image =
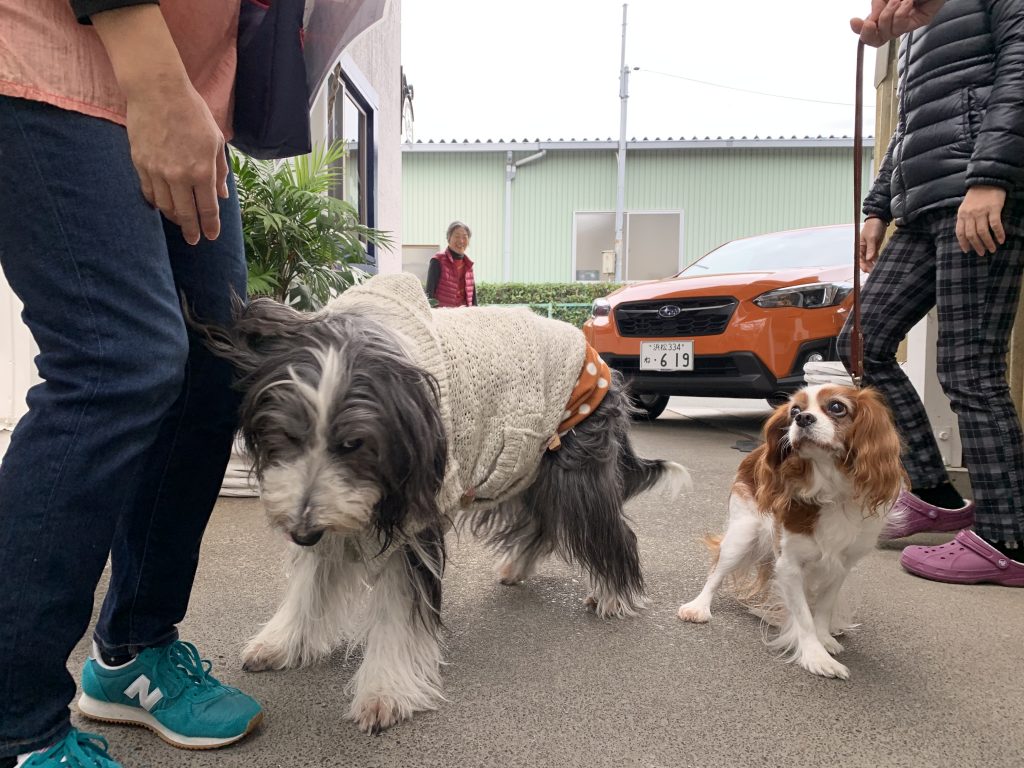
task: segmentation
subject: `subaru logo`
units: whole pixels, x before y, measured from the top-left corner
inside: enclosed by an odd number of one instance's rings
[[[680,314],[681,310],[678,306],[672,305],[664,305],[658,311],[658,316],[665,318],[672,318]]]

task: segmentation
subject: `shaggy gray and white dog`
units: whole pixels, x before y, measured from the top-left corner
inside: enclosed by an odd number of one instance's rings
[[[449,456],[436,379],[412,362],[401,337],[381,323],[356,311],[301,314],[272,301],[259,298],[241,310],[231,328],[202,327],[213,350],[234,363],[244,395],[241,411],[242,429],[262,487],[262,497],[271,525],[289,537],[290,576],[279,611],[243,649],[244,669],[254,671],[297,667],[321,660],[346,641],[364,646],[363,660],[350,685],[354,697],[348,715],[365,731],[378,731],[442,701],[439,638],[446,531],[453,525],[463,525],[498,551],[501,583],[515,584],[531,575],[542,558],[555,553],[588,572],[593,590],[588,601],[600,616],[635,615],[646,603],[636,537],[623,514],[624,500],[663,481],[677,491],[689,481],[686,470],[675,464],[638,458],[629,443],[630,407],[617,376],[595,412],[563,437],[560,450],[544,454],[532,483],[523,492],[492,507],[441,508],[439,496]]]

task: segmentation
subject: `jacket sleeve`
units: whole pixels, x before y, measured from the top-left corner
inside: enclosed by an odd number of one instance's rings
[[[431,259],[428,270],[426,289],[426,296],[430,299],[436,298],[436,292],[441,270],[439,262],[435,259]]]
[[[1022,180],[1024,165],[1024,0],[986,0],[996,51],[996,72],[986,111],[975,144],[967,175],[967,186],[989,185],[1012,189]]]
[[[137,5],[148,4],[159,4],[159,0],[69,0],[70,5],[80,24],[91,24],[90,16],[104,11]]]
[[[897,129],[892,137],[876,178],[870,190],[863,201],[862,210],[865,217],[876,217],[889,224],[893,217],[891,210],[891,177],[893,169],[893,153],[899,138],[901,129],[897,125]]]

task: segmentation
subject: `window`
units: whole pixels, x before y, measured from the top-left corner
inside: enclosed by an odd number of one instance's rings
[[[328,118],[328,133],[330,141],[345,140],[345,152],[339,163],[340,178],[330,194],[347,202],[357,210],[360,223],[370,227],[376,227],[375,140],[375,94],[353,63],[345,55],[329,77]],[[374,249],[371,244],[368,248],[368,260],[373,265],[377,264]]]
[[[623,280],[630,281],[658,279],[677,273],[682,262],[682,211],[662,212],[625,212],[623,224]],[[573,279],[579,281],[614,280],[615,213],[611,212],[576,212],[575,217]]]
[[[353,99],[351,93],[343,89],[340,99],[336,101],[335,108],[340,114],[339,136],[346,142],[346,151],[342,160],[341,181],[336,194],[358,210],[361,223],[367,224],[367,205],[365,188],[367,159],[365,153],[360,150],[366,145],[366,127],[367,119],[365,113]]]

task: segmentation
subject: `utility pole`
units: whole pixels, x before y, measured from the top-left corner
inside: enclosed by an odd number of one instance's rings
[[[617,187],[616,203],[614,252],[615,256],[615,282],[621,282],[623,278],[623,231],[625,180],[626,136],[629,70],[626,65],[626,43],[627,13],[628,3],[623,3],[620,81],[620,129],[618,150]]]

